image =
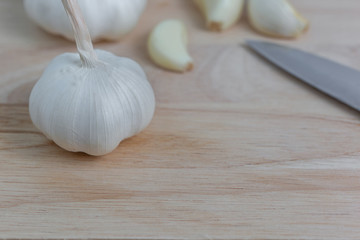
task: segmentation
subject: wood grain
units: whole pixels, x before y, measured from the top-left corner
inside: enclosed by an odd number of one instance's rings
[[[151,0],[136,30],[120,43],[104,42],[94,45],[120,55],[132,57],[143,65],[154,88],[157,100],[157,110],[151,125],[142,133],[125,141],[111,154],[99,158],[64,151],[45,138],[32,124],[28,114],[27,102],[32,87],[49,61],[62,52],[75,51],[74,43],[46,34],[27,19],[20,0],[0,0],[0,238],[37,239],[86,239],[90,238],[139,239],[358,239],[360,235],[360,147],[360,114],[318,92],[270,65],[243,46],[244,39],[263,39],[253,32],[244,19],[238,25],[222,34],[211,33],[205,30],[203,20],[191,1],[175,0]],[[302,0],[291,1],[312,23],[310,31],[297,41],[274,40],[281,43],[308,50],[355,68],[360,68],[360,14],[360,2],[356,0]],[[190,50],[196,62],[194,72],[178,74],[159,69],[151,63],[146,53],[146,36],[154,25],[161,20],[169,17],[182,19],[187,25],[190,33]]]

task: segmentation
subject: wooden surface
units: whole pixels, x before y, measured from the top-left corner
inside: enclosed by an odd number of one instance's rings
[[[245,20],[223,34],[212,33],[205,30],[203,20],[191,1],[177,0],[151,0],[136,30],[121,42],[96,44],[96,48],[106,49],[116,54],[133,58],[142,64],[156,93],[157,108],[154,120],[144,132],[124,142],[111,154],[98,158],[64,151],[46,139],[32,124],[29,117],[27,103],[31,89],[49,61],[58,54],[75,50],[75,44],[47,34],[27,20],[20,0],[0,0],[0,238],[52,238],[186,239],[360,239],[360,114],[316,91],[275,68],[242,46],[245,39],[263,39],[251,30]],[[316,53],[360,70],[360,0],[293,0],[294,5],[311,21],[311,30],[297,41],[276,41]],[[151,63],[146,53],[146,37],[156,22],[170,17],[180,18],[187,24],[190,35],[189,49],[195,60],[195,70],[189,73],[177,74],[161,70]]]

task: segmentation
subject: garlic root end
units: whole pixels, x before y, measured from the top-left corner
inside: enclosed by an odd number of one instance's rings
[[[219,22],[210,22],[208,25],[208,29],[211,31],[217,32],[221,32],[223,30],[223,26],[222,26],[223,24]]]

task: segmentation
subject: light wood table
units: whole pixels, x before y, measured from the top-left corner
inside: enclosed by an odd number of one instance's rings
[[[48,140],[33,126],[29,117],[27,104],[31,89],[50,60],[62,52],[75,51],[74,43],[46,34],[27,19],[20,0],[0,0],[0,238],[41,239],[67,238],[78,239],[96,238],[141,239],[360,239],[360,114],[316,91],[272,66],[243,46],[244,39],[266,39],[310,51],[360,70],[360,0],[293,0],[294,5],[312,22],[308,33],[296,41],[267,39],[252,31],[245,19],[230,30],[220,34],[208,32],[204,27],[204,21],[190,0],[150,0],[139,26],[125,40],[115,43],[103,42],[94,46],[137,60],[143,66],[156,93],[157,107],[155,116],[151,124],[143,133],[123,142],[112,154],[96,158],[64,151]],[[146,52],[146,40],[151,28],[161,20],[168,18],[180,18],[187,24],[190,36],[189,49],[195,60],[195,70],[184,75],[158,69],[150,60]]]

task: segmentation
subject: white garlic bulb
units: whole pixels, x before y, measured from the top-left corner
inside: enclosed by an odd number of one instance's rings
[[[286,0],[248,0],[248,15],[250,23],[254,29],[264,34],[276,37],[295,38],[301,35],[309,26],[309,22],[297,12],[291,4]]]
[[[238,21],[242,14],[244,4],[244,0],[194,0],[204,15],[206,19],[208,29],[212,31],[222,31],[230,27]]]
[[[79,0],[79,4],[89,28],[90,34],[93,41],[96,41],[104,39],[109,40],[118,40],[130,32],[136,25],[146,5],[147,0]],[[74,37],[71,24],[69,22],[60,0],[24,0],[25,9],[30,18],[42,28],[47,31],[54,34],[59,35],[74,41]]]
[[[131,59],[118,57],[108,52],[100,50],[94,51],[88,31],[77,4],[76,0],[62,0],[74,27],[77,46],[80,54],[66,53],[55,58],[46,69],[41,77],[32,90],[29,101],[29,112],[34,125],[42,131],[47,137],[66,150],[76,152],[84,152],[95,156],[107,154],[115,149],[122,140],[130,137],[144,129],[150,122],[154,114],[155,104],[154,92],[141,67]]]

